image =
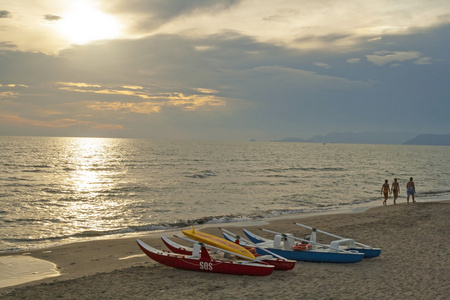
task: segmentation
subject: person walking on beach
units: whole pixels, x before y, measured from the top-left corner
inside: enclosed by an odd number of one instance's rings
[[[413,181],[413,177],[410,177],[410,181],[408,182],[406,186],[407,192],[407,202],[409,205],[409,200],[410,196],[412,196],[412,200],[414,204],[415,202],[415,185]]]
[[[387,205],[386,201],[387,201],[389,193],[390,193],[390,186],[387,179],[386,179],[384,184],[382,185],[381,192],[382,196],[384,193],[384,198],[383,205]]]
[[[392,184],[391,191],[393,194],[393,196],[394,200],[393,198],[394,206],[396,203],[396,199],[397,199],[400,192],[399,182],[398,184],[397,179],[398,178],[394,178],[394,182]]]

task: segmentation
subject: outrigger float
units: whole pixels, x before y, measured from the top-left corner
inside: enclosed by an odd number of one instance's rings
[[[364,244],[354,241],[354,244],[349,247],[342,247],[342,246],[339,248],[346,250],[355,250],[359,252],[364,254],[364,258],[371,258],[378,257],[381,253],[381,249],[379,248],[375,248]],[[312,232],[310,236],[310,240],[314,242],[316,242],[316,232],[318,232],[341,240],[345,240],[345,238],[334,234],[330,233],[302,224],[294,222],[294,224],[312,230]]]
[[[286,233],[281,233],[265,229],[261,230],[271,233],[275,235],[273,240],[261,237],[245,229],[244,232],[251,242],[259,246],[256,250],[258,254],[265,255],[270,252],[281,256],[287,259],[300,261],[313,262],[338,263],[354,263],[362,261],[364,254],[354,250],[345,250],[340,247],[353,248],[354,244],[354,240],[350,239],[342,239],[337,241],[333,241],[330,245],[326,245],[293,236],[292,234]],[[300,240],[302,243],[295,242]]]
[[[259,254],[255,254],[256,258],[260,261],[274,266],[274,270],[290,270],[295,267],[296,261],[292,260],[288,260],[280,256],[275,256],[270,255],[260,256]],[[186,255],[192,255],[194,249],[192,248],[183,246],[164,236],[160,236],[162,240],[169,250],[174,253]],[[224,253],[224,258],[229,258],[232,256],[228,253]],[[252,253],[254,253],[252,249],[245,247],[245,245],[241,245]],[[216,251],[217,254],[223,251]],[[209,251],[211,256],[213,251]],[[254,252],[256,253],[256,249]]]
[[[180,269],[207,272],[241,275],[260,276],[266,276],[271,274],[275,267],[266,263],[262,263],[255,259],[249,261],[249,259],[235,261],[211,258],[203,243],[195,242],[191,255],[177,254],[166,251],[158,250],[137,239],[137,243],[143,252],[152,259],[164,265]],[[225,252],[230,252],[225,250],[211,246],[208,247]],[[231,254],[236,255],[236,253],[231,252]]]

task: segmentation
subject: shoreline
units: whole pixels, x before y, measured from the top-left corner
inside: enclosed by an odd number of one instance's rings
[[[371,205],[364,205],[353,207],[338,206],[323,210],[311,210],[299,212],[282,214],[272,216],[258,217],[254,219],[248,216],[248,219],[240,220],[237,219],[230,221],[207,222],[193,225],[194,226],[208,227],[221,226],[247,226],[257,226],[253,224],[265,224],[269,221],[273,221],[294,218],[306,218],[316,216],[332,214],[337,214],[356,213],[363,212],[372,208],[379,207],[379,204],[373,204]],[[183,227],[173,227],[165,229],[158,229],[146,231],[131,232],[127,232],[115,234],[102,235],[94,237],[77,238],[75,241],[52,242],[36,245],[29,248],[15,249],[6,249],[0,250],[0,257],[8,255],[14,255],[26,252],[43,250],[76,243],[80,243],[114,239],[133,238],[144,236],[154,236],[159,237],[160,234],[167,232],[177,232],[190,226],[187,225]],[[449,197],[435,199],[421,198],[422,203],[450,201]]]
[[[208,295],[215,295],[216,291],[229,295],[253,295],[246,289],[237,289],[233,285],[240,286],[242,280],[258,285],[265,292],[261,297],[276,297],[274,293],[280,284],[286,287],[286,281],[295,285],[286,295],[306,295],[337,298],[348,296],[361,298],[388,297],[380,293],[389,293],[393,296],[412,296],[428,292],[435,299],[443,299],[450,291],[449,287],[445,280],[449,274],[450,247],[445,228],[449,228],[450,200],[432,202],[419,202],[408,205],[404,203],[393,205],[372,207],[360,212],[350,212],[334,211],[305,216],[299,215],[288,215],[245,222],[245,225],[239,222],[195,225],[195,229],[220,236],[219,227],[225,227],[238,234],[243,227],[256,230],[260,226],[283,232],[290,232],[297,236],[305,235],[309,231],[293,224],[293,220],[302,219],[301,223],[343,236],[349,237],[366,244],[383,249],[380,257],[349,265],[298,262],[293,271],[278,272],[259,280],[255,278],[179,270],[160,265],[144,255],[135,242],[136,236],[80,242],[47,248],[15,253],[2,253],[0,257],[9,256],[20,256],[37,258],[54,263],[60,273],[59,277],[46,278],[0,289],[0,295],[6,299],[16,299],[14,295],[26,295],[37,290],[47,293],[47,298],[53,298],[56,289],[61,294],[65,294],[64,289],[77,289],[82,294],[84,280],[107,280],[115,282],[119,290],[110,294],[113,299],[120,292],[121,286],[132,284],[126,279],[138,276],[143,273],[149,282],[158,282],[158,287],[173,284],[183,295],[195,288],[197,281],[202,282],[203,289],[216,286]],[[176,233],[185,228],[173,229],[175,230],[146,233],[138,236],[146,243],[158,249],[166,249],[158,235]],[[152,295],[165,299],[178,298],[167,289],[164,293],[152,290]],[[224,280],[230,284],[230,288],[222,289],[216,279]],[[91,287],[94,294],[105,289],[105,283],[101,283],[98,287]],[[351,288],[342,286],[342,278],[348,279]],[[198,291],[193,291],[192,299],[204,296]],[[324,235],[318,235],[318,241],[330,242]],[[416,266],[423,263],[433,275]],[[340,294],[333,294],[331,287],[337,288]],[[189,287],[190,278],[196,278],[190,283],[195,287]],[[358,289],[357,284],[369,285]],[[138,288],[145,289],[147,296],[149,292],[145,286]],[[78,299],[89,299],[78,294]],[[393,291],[385,291],[386,286]],[[424,296],[417,298],[428,299]],[[257,232],[263,236],[264,232]]]

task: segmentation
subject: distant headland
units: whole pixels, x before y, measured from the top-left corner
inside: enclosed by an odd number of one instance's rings
[[[343,133],[332,133],[325,136],[318,135],[308,139],[306,139],[291,137],[278,140],[272,140],[272,142],[285,142],[308,143],[343,143],[366,144],[381,144],[426,145],[450,145],[450,134],[427,134],[399,133],[375,132],[364,132],[360,133],[348,132]]]

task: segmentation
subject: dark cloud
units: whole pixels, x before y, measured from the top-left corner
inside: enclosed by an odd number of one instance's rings
[[[181,0],[164,1],[154,0],[131,0],[129,1],[113,0],[104,4],[106,10],[116,14],[132,14],[136,17],[134,30],[142,32],[150,32],[169,21],[183,15],[186,15],[198,10],[203,11],[208,11],[212,12],[226,9],[233,5],[240,2],[242,0],[189,0],[191,1]]]
[[[28,86],[26,94],[3,85],[1,92],[8,101],[0,102],[0,109],[27,119],[36,119],[39,114],[39,122],[48,122],[52,125],[66,124],[58,119],[73,120],[73,126],[79,133],[85,125],[97,128],[122,128],[120,132],[126,136],[160,138],[183,136],[187,138],[244,138],[265,136],[269,139],[290,136],[307,138],[317,134],[325,134],[336,131],[402,131],[446,133],[450,130],[448,119],[450,87],[448,81],[450,54],[443,38],[450,32],[450,25],[409,36],[386,37],[375,43],[367,43],[367,49],[356,49],[350,53],[306,52],[261,42],[251,37],[230,32],[193,39],[177,35],[158,35],[132,40],[115,40],[74,47],[55,56],[33,53],[6,51],[0,52],[0,71],[0,83],[21,83]],[[210,94],[221,99],[227,104],[218,108],[186,109],[193,98],[203,96],[196,91],[203,88],[215,91]],[[376,55],[394,53],[399,65],[385,64],[376,65],[367,60],[367,55]],[[430,57],[429,64],[416,64],[415,60],[403,59],[401,53],[420,52],[417,57]],[[160,111],[152,114],[147,113],[154,105],[160,105]],[[336,35],[323,38],[334,40],[346,37]],[[168,105],[177,97],[185,102]],[[143,89],[127,88],[123,86],[139,86]],[[324,68],[317,67],[317,63],[328,66]],[[48,116],[41,116],[49,110]]]
[[[11,50],[19,48],[15,45],[10,42],[0,42],[0,49]]]
[[[300,38],[295,39],[295,41],[300,43],[302,42],[319,41],[329,43],[338,41],[352,37],[352,35],[348,34],[329,34],[325,35],[311,35],[303,36]]]
[[[48,21],[57,21],[63,18],[61,17],[56,15],[46,14],[45,16],[44,14],[44,19]]]
[[[0,18],[11,18],[12,16],[12,15],[9,11],[5,10],[0,10]]]

